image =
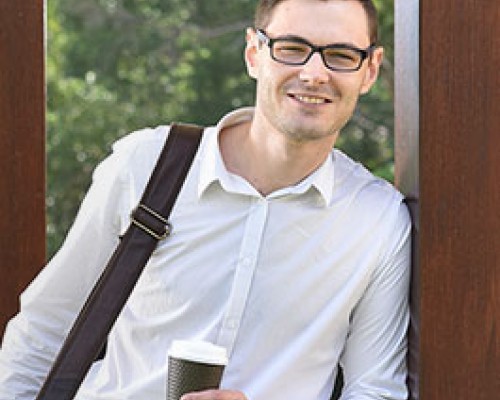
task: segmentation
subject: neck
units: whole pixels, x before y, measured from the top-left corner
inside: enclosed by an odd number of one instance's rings
[[[322,165],[332,150],[337,135],[309,141],[294,141],[282,133],[261,125],[255,119],[250,123],[241,124],[224,129],[220,136],[220,148],[226,167],[229,171],[246,179],[260,193],[265,196],[277,190],[298,184]]]

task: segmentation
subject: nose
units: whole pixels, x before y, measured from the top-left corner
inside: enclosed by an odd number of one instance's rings
[[[299,76],[299,78],[302,82],[312,84],[323,84],[328,82],[330,76],[329,69],[325,65],[322,58],[320,53],[316,51],[311,57],[302,67]]]

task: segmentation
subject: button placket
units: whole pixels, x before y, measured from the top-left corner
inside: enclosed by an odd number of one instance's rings
[[[252,206],[247,219],[243,238],[240,250],[238,261],[226,311],[218,339],[218,344],[225,347],[230,354],[233,348],[250,291],[251,285],[253,279],[258,258],[258,253],[262,243],[262,237],[267,219],[268,209],[268,202],[264,199],[259,199]]]

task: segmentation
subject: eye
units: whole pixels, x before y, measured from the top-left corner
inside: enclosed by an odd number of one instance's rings
[[[357,53],[353,51],[346,49],[328,49],[326,50],[325,51],[325,55],[329,58],[333,58],[349,60],[356,60],[358,57]]]
[[[359,62],[360,58],[360,54],[353,50],[350,49],[328,48],[324,50],[324,55],[330,65],[339,65],[344,66],[355,65]]]
[[[275,47],[275,51],[280,53],[283,54],[290,54],[302,55],[306,54],[310,51],[309,50],[308,46],[305,45],[300,43],[289,41],[283,41],[279,42],[276,42]]]

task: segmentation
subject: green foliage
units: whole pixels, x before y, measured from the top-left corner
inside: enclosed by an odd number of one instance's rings
[[[48,0],[47,108],[48,130],[47,146],[48,156],[48,192],[47,199],[48,221],[48,252],[51,256],[61,243],[89,184],[92,170],[109,152],[110,144],[120,136],[135,129],[178,121],[188,121],[206,125],[215,123],[224,113],[236,107],[253,104],[254,83],[247,75],[243,64],[244,28],[251,25],[255,0]],[[382,35],[387,57],[381,79],[374,90],[363,98],[354,118],[341,135],[339,146],[383,177],[392,180],[393,134],[392,88],[392,51],[393,7],[392,0],[377,0],[381,11]]]
[[[372,172],[390,181],[393,181],[394,169],[394,119],[393,96],[394,72],[394,7],[393,0],[374,0],[379,12],[380,45],[384,47],[384,60],[380,76],[376,84],[369,93],[361,98],[354,116],[350,123],[345,127],[338,141],[338,146],[352,157],[366,165]]]

